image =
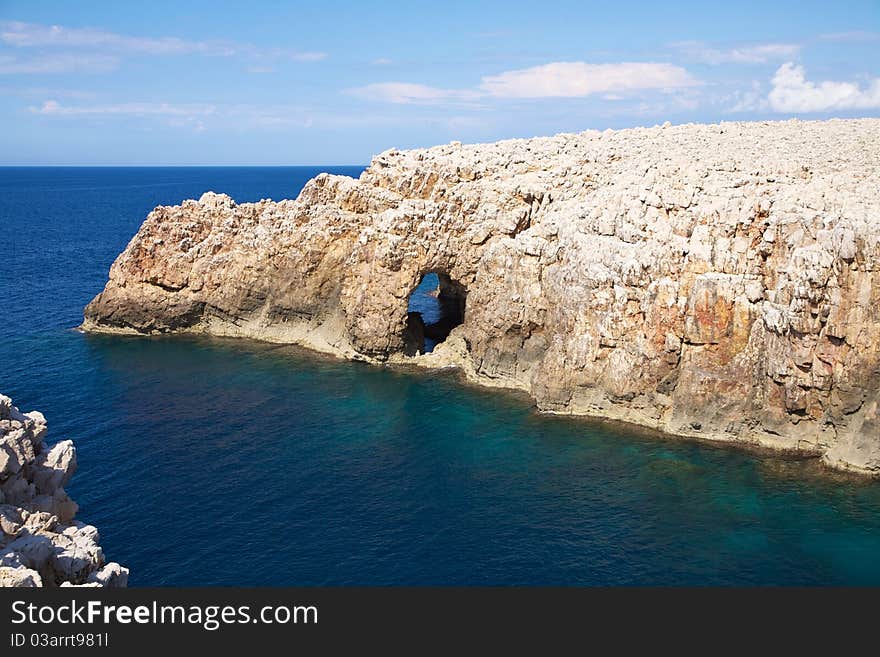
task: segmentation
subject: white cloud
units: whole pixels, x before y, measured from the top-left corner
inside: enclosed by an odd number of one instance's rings
[[[12,47],[25,48],[39,47],[43,48],[90,49],[96,51],[153,55],[185,55],[196,54],[226,57],[239,55],[258,58],[287,59],[300,62],[313,62],[325,59],[328,54],[321,52],[277,49],[263,50],[252,45],[221,41],[210,41],[188,40],[175,37],[149,37],[126,35],[90,28],[73,28],[61,26],[8,21],[0,23],[0,42]]]
[[[481,96],[478,92],[467,90],[443,89],[420,84],[397,82],[389,82],[372,84],[348,90],[350,94],[370,100],[382,101],[397,104],[437,104],[443,102],[453,102],[472,101]]]
[[[800,44],[784,43],[775,43],[755,44],[723,49],[714,47],[699,41],[673,43],[674,47],[680,50],[688,57],[700,62],[712,65],[717,65],[730,63],[739,64],[761,64],[769,62],[790,59],[798,56],[801,48]]]
[[[327,53],[321,52],[311,52],[287,51],[280,54],[280,56],[285,57],[294,61],[303,62],[314,62],[321,61],[327,58]]]
[[[481,88],[492,96],[512,98],[582,97],[598,93],[616,93],[640,90],[665,90],[700,85],[684,68],[666,63],[640,62],[628,62],[612,64],[590,64],[583,62],[557,62],[530,68],[505,72],[498,75],[483,78]]]
[[[641,101],[636,107],[624,107],[616,111],[656,117],[695,111],[703,101],[699,94],[681,93],[683,94],[667,94],[659,97]]]
[[[15,56],[0,55],[0,74],[53,74],[75,72],[106,72],[116,69],[120,61],[115,57],[99,55],[69,55],[42,55],[24,58]]]
[[[160,55],[190,54],[197,53],[210,55],[229,56],[237,53],[234,45],[217,42],[189,41],[175,37],[161,37],[157,38],[123,35],[90,28],[70,28],[57,25],[46,25],[18,22],[7,22],[0,24],[0,41],[15,47],[51,47],[104,49]]]
[[[159,123],[174,128],[190,129],[197,133],[205,132],[206,128],[204,120],[218,115],[217,108],[212,105],[157,103],[129,103],[86,105],[64,105],[55,100],[47,100],[41,106],[28,108],[32,113],[45,117],[79,120],[84,119],[111,119],[130,120],[135,118]]]
[[[188,117],[208,116],[216,113],[216,108],[212,105],[206,105],[188,104],[178,105],[166,103],[129,103],[98,105],[75,106],[63,105],[54,100],[47,100],[39,107],[29,107],[30,111],[37,114],[51,116],[98,116],[102,115],[147,116]]]
[[[807,80],[804,68],[791,62],[782,65],[776,72],[772,80],[772,88],[768,96],[769,105],[775,112],[819,112],[837,110],[866,109],[880,109],[880,78],[874,78],[863,88],[852,82],[822,81],[817,83]]]
[[[46,86],[40,87],[29,86],[25,87],[21,87],[14,85],[2,85],[0,88],[0,95],[6,95],[31,100],[35,99],[56,98],[66,98],[78,100],[93,100],[96,96],[96,92],[57,86],[50,87]]]
[[[761,111],[767,109],[768,103],[767,99],[763,93],[761,83],[755,80],[753,80],[749,89],[744,91],[738,90],[721,98],[719,102],[727,107],[728,111],[736,113],[741,112]]]
[[[297,127],[306,128],[311,127],[314,121],[309,110],[301,106],[287,105],[221,104],[181,104],[162,102],[139,102],[96,104],[65,104],[53,99],[28,108],[31,113],[44,117],[78,120],[113,118],[125,119],[140,118],[159,122],[172,127],[187,127],[201,133],[211,126],[221,125],[239,128],[251,127],[260,128]]]
[[[222,132],[227,135],[233,132],[248,134],[254,131],[277,134],[298,134],[306,130],[335,130],[347,128],[408,125],[437,127],[452,131],[467,129],[485,129],[487,124],[484,118],[452,113],[445,108],[426,115],[373,114],[364,112],[335,114],[331,109],[289,104],[266,105],[262,104],[221,104],[204,105],[143,102],[99,104],[95,103],[67,104],[53,99],[28,108],[36,117],[45,121],[139,121],[151,126],[162,126],[199,133]]]
[[[260,105],[240,104],[238,105],[223,106],[217,109],[222,118],[232,119],[237,127],[274,128],[292,127],[307,128],[312,126],[314,121],[309,110],[301,106],[289,105]]]
[[[268,67],[275,63],[285,60],[299,62],[314,62],[321,61],[327,58],[327,53],[314,51],[304,51],[294,50],[287,48],[279,48],[259,49],[253,46],[240,44],[236,46],[238,52],[251,59],[255,67]]]
[[[394,62],[388,58],[377,58],[371,62],[372,65],[377,66],[386,66],[391,64]]]
[[[669,91],[702,84],[681,67],[664,63],[640,62],[608,64],[590,64],[582,62],[557,62],[525,69],[504,72],[498,75],[483,77],[478,89],[448,89],[415,83],[397,82],[377,83],[347,90],[347,93],[370,100],[401,104],[418,104],[422,105],[455,104],[476,106],[482,98],[530,98],[583,97],[601,93],[604,100],[621,100],[626,93],[646,90]]]

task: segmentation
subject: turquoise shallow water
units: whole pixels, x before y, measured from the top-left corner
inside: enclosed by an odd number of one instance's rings
[[[461,584],[880,584],[880,485],[825,472],[818,465],[650,436],[631,429],[537,414],[521,396],[464,385],[452,375],[380,368],[332,360],[292,348],[228,340],[86,336],[70,329],[80,321],[82,307],[103,285],[108,267],[153,205],[199,196],[205,190],[227,191],[239,200],[292,196],[315,169],[0,169],[0,294],[5,312],[0,327],[0,389],[25,408],[46,413],[52,439],[72,437],[79,447],[80,469],[68,489],[81,506],[81,517],[99,526],[106,554],[130,567],[134,585]]]

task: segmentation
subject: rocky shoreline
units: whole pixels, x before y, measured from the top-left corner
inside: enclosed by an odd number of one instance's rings
[[[178,206],[156,208],[111,268],[108,285],[85,310],[84,330],[144,334],[186,332],[294,343],[350,359],[458,368],[479,384],[526,390],[542,411],[617,419],[669,433],[820,456],[831,467],[880,476],[880,289],[877,266],[880,249],[880,119],[663,126],[405,151],[378,154],[359,179],[322,174],[308,183],[296,200],[237,204],[228,196],[211,193]],[[462,321],[431,354],[418,355],[423,330],[407,311],[408,297],[428,271],[439,274],[442,294],[464,310]]]
[[[129,570],[116,563],[106,563],[96,528],[73,519],[79,507],[69,497],[63,488],[76,470],[76,451],[71,440],[61,441],[49,447],[43,443],[47,429],[46,419],[38,412],[21,413],[13,404],[10,398],[0,394],[0,587],[47,587],[64,586],[125,587]]]

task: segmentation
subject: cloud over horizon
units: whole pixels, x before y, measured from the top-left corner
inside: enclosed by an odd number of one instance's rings
[[[701,85],[682,67],[666,63],[646,62],[630,62],[594,64],[579,62],[556,62],[524,69],[508,71],[497,75],[487,76],[482,79],[481,88],[492,96],[504,98],[524,98],[585,97],[593,94],[629,92],[640,90],[668,90]]]
[[[852,82],[826,81],[814,82],[807,80],[804,67],[788,62],[779,67],[771,82],[772,88],[768,95],[769,107],[777,112],[811,113],[834,110],[871,109],[880,108],[880,78],[872,78],[864,88]]]
[[[12,48],[27,49],[47,49],[84,50],[101,53],[162,56],[197,55],[216,57],[242,56],[261,59],[287,59],[300,62],[312,62],[324,60],[328,55],[323,52],[301,51],[290,49],[261,49],[250,44],[213,40],[189,40],[177,37],[149,37],[128,35],[92,28],[74,28],[57,25],[47,25],[17,21],[0,21],[0,42]]]
[[[138,115],[183,116],[210,115],[216,113],[216,106],[204,104],[195,104],[177,105],[169,103],[128,103],[82,106],[71,106],[63,105],[54,100],[47,100],[39,107],[30,107],[29,110],[33,113],[44,115],[63,116],[108,115]]]
[[[566,3],[565,9],[526,2],[513,8],[502,0],[434,7],[413,3],[403,11],[389,3],[347,5],[341,21],[338,7],[326,3],[310,6],[307,17],[298,3],[216,3],[206,12],[175,0],[115,4],[112,12],[100,3],[46,3],[29,0],[0,0],[0,120],[7,129],[0,134],[0,163],[66,162],[195,161],[328,163],[362,161],[392,145],[403,149],[450,141],[485,142],[514,137],[654,124],[790,118],[880,117],[880,20],[876,0],[854,0],[846,6],[785,7],[751,0],[684,11],[634,1],[598,8],[585,3]]]
[[[208,41],[190,41],[175,37],[144,37],[125,35],[89,28],[70,28],[58,25],[45,25],[12,21],[0,23],[0,41],[10,46],[22,48],[45,47],[104,49],[159,55],[191,54],[195,53],[218,56],[230,56],[236,54],[237,50],[234,44]]]
[[[452,102],[473,101],[480,97],[479,92],[467,90],[449,89],[438,88],[416,83],[393,82],[371,84],[346,90],[350,94],[364,99],[397,104],[437,104],[443,102]]]
[[[113,56],[85,54],[50,54],[25,57],[7,55],[0,55],[0,75],[27,75],[56,74],[78,72],[111,72],[119,67],[119,59]]]
[[[597,94],[605,94],[608,98],[621,99],[617,94],[640,91],[668,91],[702,85],[682,67],[666,63],[646,62],[630,62],[599,64],[580,62],[554,62],[529,68],[508,71],[495,75],[484,76],[476,89],[447,89],[415,83],[399,82],[374,83],[346,90],[350,94],[370,100],[400,104],[430,104],[471,102],[491,97],[529,99],[552,98],[581,98]]]
[[[686,56],[700,62],[711,65],[732,64],[762,64],[774,61],[789,60],[798,56],[802,48],[801,44],[787,43],[769,43],[746,45],[729,48],[718,48],[700,41],[688,41],[672,44]]]

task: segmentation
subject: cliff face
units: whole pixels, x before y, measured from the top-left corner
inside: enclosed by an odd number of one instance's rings
[[[112,268],[106,288],[86,309],[84,329],[147,333],[181,331],[244,336],[299,344],[351,358],[458,367],[478,382],[527,390],[542,410],[622,419],[676,434],[752,443],[822,455],[829,464],[880,475],[880,289],[877,266],[880,249],[880,120],[836,120],[825,122],[733,123],[595,132],[467,146],[457,144],[377,155],[359,180],[322,174],[307,184],[297,200],[236,205],[229,197],[208,192],[199,200],[154,210]],[[425,272],[437,272],[464,304],[464,320],[432,354],[408,358],[421,338],[407,311],[408,296]]]
[[[62,488],[76,471],[76,452],[71,440],[62,441],[49,448],[42,443],[47,430],[45,418],[39,412],[21,413],[6,396],[0,395],[0,587],[74,586],[126,586],[129,571],[115,563],[105,564],[96,528],[73,519],[78,507]]]

